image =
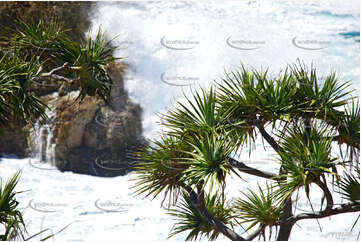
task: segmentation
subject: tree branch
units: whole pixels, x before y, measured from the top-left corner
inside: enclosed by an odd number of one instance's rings
[[[330,209],[326,209],[320,212],[312,213],[302,213],[292,217],[289,219],[295,222],[304,219],[313,219],[322,218],[326,217],[343,213],[356,212],[360,212],[360,204],[358,203],[350,203],[346,204],[343,204],[340,206],[336,208]]]
[[[334,203],[333,204],[333,199],[332,195],[327,186],[325,183],[321,182],[321,180],[317,180],[315,183],[322,189],[326,198],[327,204],[325,210],[328,210],[332,208]]]
[[[257,237],[264,229],[264,226],[260,226],[256,229],[258,230],[256,230],[249,235],[246,239],[248,241],[250,241]]]
[[[273,137],[268,134],[265,130],[262,124],[256,124],[256,126],[259,130],[262,136],[270,145],[277,153],[282,152],[283,152],[283,150],[281,146],[273,139]]]
[[[41,80],[45,78],[51,78],[56,80],[63,81],[70,83],[73,83],[71,82],[81,79],[78,77],[73,79],[67,78],[66,77],[55,74],[54,73],[67,67],[68,67],[68,62],[66,62],[61,66],[53,69],[49,72],[45,73],[43,73],[39,76],[34,78],[34,80]]]
[[[62,66],[55,68],[52,70],[50,72],[41,74],[41,76],[49,76],[51,77],[54,73],[55,72],[63,69],[68,66],[69,63],[67,62],[65,62]]]
[[[283,203],[283,212],[282,219],[280,225],[280,229],[277,238],[278,241],[284,241],[289,239],[289,235],[290,235],[293,224],[287,220],[293,216],[292,211],[292,201],[290,195]],[[271,146],[278,154],[284,152],[282,148],[273,138],[273,137],[268,134],[264,128],[263,123],[260,122],[256,124],[256,126],[259,130],[262,136]],[[287,173],[283,168],[281,165],[280,170],[280,174],[285,174]],[[276,180],[279,181],[283,179],[281,179]]]
[[[289,218],[292,218],[293,214],[292,213],[292,203],[291,196],[289,196],[283,203],[283,213],[280,225],[280,229],[277,237],[277,241],[284,241],[288,240],[291,232],[294,221],[289,221]]]
[[[219,221],[213,217],[205,207],[206,206],[202,206],[199,200],[198,195],[192,188],[183,184],[183,188],[189,193],[190,199],[194,205],[208,221],[216,231],[220,232],[230,239],[234,241],[246,241],[244,238],[239,235]]]
[[[59,75],[53,74],[50,76],[42,76],[34,78],[36,80],[42,80],[44,78],[50,78],[60,81],[64,81],[70,84],[75,81],[80,79],[79,77],[77,78],[72,78],[74,79],[64,77]]]
[[[228,162],[231,166],[236,168],[240,171],[245,173],[269,179],[276,180],[276,181],[281,179],[277,176],[277,174],[262,171],[248,166],[242,162],[236,160],[230,157],[228,157]]]

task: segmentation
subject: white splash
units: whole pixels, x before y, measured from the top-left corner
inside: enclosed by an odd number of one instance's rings
[[[55,146],[56,146],[53,134],[54,126],[53,122],[56,116],[56,112],[54,103],[50,101],[48,104],[49,108],[45,112],[48,117],[48,119],[45,123],[41,123],[39,119],[34,126],[30,131],[31,149],[31,156],[35,158],[38,162],[47,163],[51,165],[55,166]],[[52,100],[56,99],[59,94],[55,93],[51,95]]]
[[[224,76],[224,71],[230,72],[242,62],[248,67],[253,67],[257,69],[270,67],[270,74],[275,75],[288,64],[295,63],[299,57],[308,67],[313,62],[321,77],[333,69],[337,71],[342,81],[351,80],[355,88],[359,91],[359,43],[352,39],[346,39],[340,34],[359,30],[359,4],[357,0],[349,1],[345,4],[337,1],[303,1],[299,2],[283,1],[199,1],[171,1],[149,2],[142,1],[120,2],[101,2],[93,15],[91,33],[95,34],[100,26],[110,38],[117,36],[114,43],[119,46],[116,56],[126,57],[124,61],[130,65],[125,77],[125,86],[133,100],[139,103],[143,109],[143,124],[146,138],[155,137],[160,129],[158,112],[164,113],[183,97],[183,92],[189,96],[190,91],[200,87],[207,87]]]

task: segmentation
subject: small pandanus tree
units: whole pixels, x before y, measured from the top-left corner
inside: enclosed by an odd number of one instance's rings
[[[87,95],[99,97],[107,102],[110,96],[112,81],[107,71],[107,65],[120,58],[114,58],[113,53],[116,48],[112,45],[112,41],[107,41],[104,35],[100,30],[94,39],[89,38],[81,43],[74,41],[68,33],[57,21],[46,23],[41,20],[37,23],[29,20],[30,22],[18,21],[17,28],[8,30],[9,34],[0,37],[6,44],[4,48],[0,48],[0,125],[5,125],[12,119],[22,119],[26,122],[37,120],[38,118],[47,119],[45,111],[47,107],[43,100],[38,97],[35,91],[37,87],[55,82],[54,84],[75,87],[75,90],[79,90],[78,100],[83,100]]]
[[[47,105],[36,93],[36,88],[42,85],[49,85],[49,82],[55,82],[59,85],[75,86],[79,93],[77,100],[82,101],[87,95],[99,97],[108,103],[110,95],[112,81],[107,71],[107,65],[118,59],[113,57],[114,46],[111,41],[107,41],[104,34],[99,31],[95,39],[89,38],[81,43],[74,41],[68,33],[56,21],[45,22],[40,19],[39,23],[18,21],[16,29],[8,29],[7,37],[0,36],[3,46],[0,50],[0,126],[6,126],[15,120],[20,120],[30,124],[39,119],[47,119],[46,111]],[[3,226],[0,236],[0,240],[27,240],[44,232],[45,230],[27,238],[27,233],[21,212],[18,208],[15,188],[19,179],[19,173],[16,173],[3,188],[0,182],[0,225]],[[50,235],[46,239],[55,235]]]
[[[313,66],[309,69],[299,62],[286,68],[279,76],[269,77],[267,71],[249,70],[242,65],[239,69],[226,75],[224,79],[208,90],[202,88],[162,116],[164,129],[161,137],[139,153],[139,161],[135,186],[136,194],[155,197],[162,194],[169,199],[167,208],[176,221],[170,236],[180,233],[188,232],[187,241],[205,236],[212,241],[222,234],[232,240],[252,240],[256,238],[272,239],[272,230],[275,240],[288,240],[293,226],[299,221],[306,219],[317,219],[344,213],[360,213],[359,155],[360,147],[360,112],[357,97],[351,97],[350,83],[341,83],[335,73],[331,73],[321,80],[316,76],[316,70]],[[241,151],[243,147],[249,147],[250,153],[255,152],[256,138],[266,141],[275,154],[274,161],[279,167],[278,173],[257,169],[235,158],[233,154]],[[244,195],[230,202],[225,191],[227,184],[234,174],[242,179],[244,173],[268,180],[265,187],[258,185],[258,190],[241,191]],[[316,212],[309,198],[315,185],[322,189],[321,210]],[[294,214],[298,199],[302,196],[310,202],[310,212]],[[334,204],[335,193],[340,193],[344,199],[344,204]],[[242,226],[244,232],[252,232],[247,236],[237,233],[237,226]],[[265,235],[269,227],[269,237]],[[342,153],[337,157],[334,152]]]

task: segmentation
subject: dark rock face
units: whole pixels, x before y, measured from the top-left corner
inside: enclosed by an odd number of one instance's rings
[[[3,153],[10,154],[14,154],[18,156],[23,157],[26,155],[26,151],[28,147],[27,139],[26,138],[29,134],[29,130],[28,126],[25,126],[25,122],[23,121],[12,121],[12,123],[9,123],[7,127],[2,129],[0,132],[0,156],[2,152]]]
[[[78,93],[72,92],[57,99],[56,104],[56,111],[54,135],[56,145],[55,149],[56,165],[60,170],[102,176],[111,176],[125,174],[132,170],[132,162],[134,162],[135,156],[134,152],[144,145],[145,142],[142,137],[141,112],[141,106],[131,103],[124,89],[121,75],[116,75],[111,76],[113,80],[115,92],[111,91],[111,105],[107,106],[104,102],[92,97],[88,97],[80,104],[73,105],[76,97]],[[116,70],[123,70],[122,65],[109,65],[110,73],[116,73]]]

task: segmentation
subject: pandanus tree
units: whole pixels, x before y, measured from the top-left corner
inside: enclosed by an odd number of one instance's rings
[[[114,46],[111,41],[107,41],[103,33],[99,31],[94,39],[90,38],[84,40],[80,43],[73,40],[70,31],[66,31],[57,21],[47,22],[40,20],[39,22],[27,21],[18,21],[15,29],[2,29],[0,56],[0,126],[7,125],[15,120],[21,120],[27,123],[32,123],[37,119],[47,120],[46,110],[49,106],[36,94],[37,87],[54,82],[64,85],[73,86],[80,91],[77,100],[81,101],[88,95],[100,98],[107,102],[110,96],[112,81],[108,73],[106,66],[117,59],[113,57]],[[4,234],[0,234],[0,240],[7,240],[18,239],[25,240],[33,237],[26,238],[26,230],[22,215],[18,208],[15,189],[19,178],[19,173],[16,173],[4,187],[0,186],[0,223],[4,228]]]
[[[83,100],[87,95],[99,97],[105,101],[109,99],[112,82],[106,68],[107,64],[120,58],[113,58],[113,52],[116,47],[113,46],[111,41],[107,41],[104,35],[100,30],[94,39],[89,38],[81,43],[72,40],[70,32],[65,30],[56,20],[46,24],[42,19],[37,23],[30,20],[28,22],[18,21],[17,28],[7,30],[8,33],[2,37],[3,48],[0,49],[0,123],[5,124],[11,119],[18,118],[23,119],[28,122],[40,118],[47,119],[45,111],[48,105],[36,95],[35,89],[42,85],[49,85],[50,82],[56,82],[60,84],[77,86],[79,93],[78,100]]]
[[[344,213],[360,213],[359,159],[360,143],[360,110],[357,97],[352,96],[351,83],[339,81],[334,71],[322,79],[316,75],[316,70],[312,65],[310,69],[300,62],[289,66],[277,76],[271,78],[267,71],[249,70],[243,65],[238,69],[228,74],[209,89],[201,88],[161,116],[163,128],[162,135],[140,152],[134,187],[136,194],[154,198],[162,194],[168,202],[166,208],[176,221],[170,236],[183,232],[188,234],[186,240],[193,240],[205,236],[212,241],[222,234],[232,240],[252,240],[258,237],[266,240],[266,231],[273,232],[274,240],[288,240],[293,226],[299,221],[307,219],[317,219]],[[254,147],[257,139],[265,141],[275,154],[273,159],[278,168],[277,173],[252,167],[252,163],[239,160],[232,154],[242,151],[242,147]],[[253,190],[241,191],[244,195],[230,203],[225,189],[235,176],[242,178],[243,174],[251,175],[267,181],[265,186],[258,185],[258,191]],[[310,197],[316,185],[322,192],[320,211],[313,208]],[[294,213],[297,201],[302,196],[310,201],[308,212]],[[334,199],[337,194],[343,197],[343,204],[335,204]],[[242,226],[247,233],[240,234],[236,231],[237,226]],[[251,153],[258,149],[249,149]]]

